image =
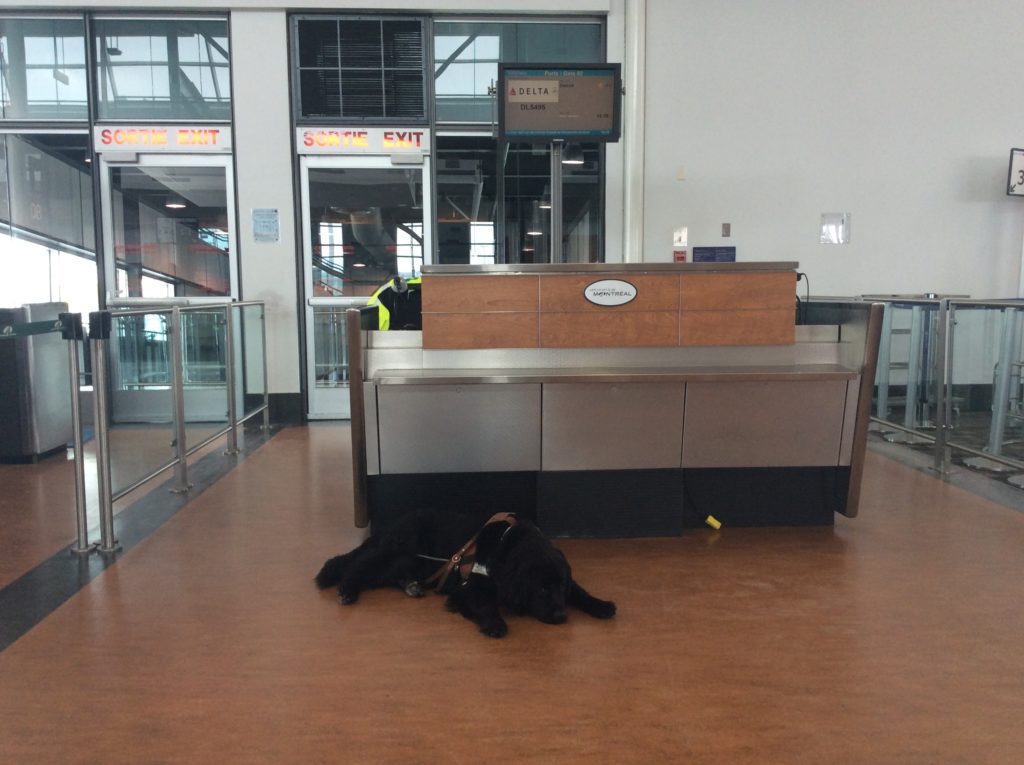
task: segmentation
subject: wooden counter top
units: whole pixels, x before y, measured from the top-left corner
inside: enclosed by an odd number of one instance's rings
[[[757,262],[655,263],[578,263],[556,264],[508,264],[486,265],[449,264],[423,265],[422,270],[423,275],[462,275],[557,274],[596,274],[611,273],[622,274],[703,272],[712,271],[735,272],[766,271],[795,271],[799,266],[798,262],[765,261]]]

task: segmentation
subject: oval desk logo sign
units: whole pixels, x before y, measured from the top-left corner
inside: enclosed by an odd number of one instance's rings
[[[632,284],[622,280],[607,279],[594,282],[586,286],[584,290],[584,296],[589,302],[603,306],[617,306],[629,303],[637,296],[637,288]]]

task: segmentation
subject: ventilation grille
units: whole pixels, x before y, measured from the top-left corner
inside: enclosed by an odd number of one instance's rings
[[[300,116],[305,118],[338,119],[362,121],[423,120],[426,116],[424,66],[424,24],[418,20],[371,19],[342,17],[335,19],[297,19],[297,51],[295,57],[299,64]]]

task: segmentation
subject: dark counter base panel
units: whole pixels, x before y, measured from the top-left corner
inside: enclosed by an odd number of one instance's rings
[[[374,531],[380,531],[408,512],[425,507],[449,508],[476,518],[482,523],[495,512],[515,512],[536,522],[549,536],[567,538],[611,538],[677,536],[686,529],[703,526],[706,515],[714,515],[725,527],[808,526],[833,525],[835,513],[845,510],[850,474],[849,467],[790,467],[548,472],[508,472],[378,475],[368,477],[369,518]]]

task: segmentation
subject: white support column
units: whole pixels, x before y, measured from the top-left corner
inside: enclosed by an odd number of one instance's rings
[[[237,184],[241,298],[264,301],[266,305],[266,352],[268,372],[267,391],[273,393],[295,393],[300,390],[299,327],[291,126],[288,81],[288,25],[286,12],[234,10],[231,17],[232,95],[234,114],[234,144]],[[252,209],[275,208],[279,217],[279,238],[277,242],[254,241]]]
[[[643,262],[644,218],[645,132],[646,0],[625,0],[625,19],[626,47],[623,65],[623,82],[625,93],[623,104],[623,138],[625,151],[623,184],[624,192],[623,262]]]

